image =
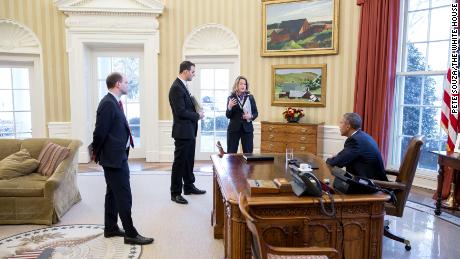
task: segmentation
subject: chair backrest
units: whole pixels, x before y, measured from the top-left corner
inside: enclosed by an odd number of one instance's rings
[[[255,258],[258,259],[263,258],[261,254],[266,254],[266,249],[261,247],[261,241],[259,236],[258,233],[256,225],[256,221],[249,213],[248,203],[247,200],[246,196],[240,193],[239,200],[239,207],[241,212],[243,216],[246,220],[246,224],[252,235],[252,250]],[[264,253],[261,253],[263,249]]]
[[[239,194],[239,206],[241,213],[246,220],[246,224],[252,235],[252,251],[255,259],[278,258],[296,258],[300,259],[321,258],[336,258],[339,254],[335,249],[323,247],[304,247],[305,243],[303,240],[303,230],[309,219],[305,217],[285,217],[263,218],[251,215],[250,210],[246,196],[242,193]],[[282,253],[276,248],[285,248]]]
[[[411,188],[416,171],[423,143],[423,136],[419,135],[414,135],[410,141],[403,159],[399,169],[399,173],[395,181],[406,185],[405,190],[395,192],[397,199],[396,205],[387,205],[386,208],[387,214],[400,217],[403,215],[404,207],[411,189]]]

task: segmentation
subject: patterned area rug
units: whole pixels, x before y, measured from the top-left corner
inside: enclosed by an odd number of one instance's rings
[[[55,259],[59,258],[74,259],[106,258],[123,259],[134,259],[139,258],[142,250],[142,246],[132,245],[125,245],[122,237],[104,238],[103,233],[104,225],[89,225],[72,225],[56,226],[39,229],[26,232],[5,238],[0,241],[0,258],[15,259],[22,258],[35,259]]]

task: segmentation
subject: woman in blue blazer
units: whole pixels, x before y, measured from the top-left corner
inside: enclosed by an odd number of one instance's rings
[[[243,76],[238,76],[233,86],[231,95],[227,98],[227,104],[226,117],[230,119],[227,131],[227,153],[237,153],[240,138],[244,153],[253,153],[253,132],[254,130],[252,121],[256,119],[258,115],[258,111],[254,97],[249,92],[249,84],[247,79]]]

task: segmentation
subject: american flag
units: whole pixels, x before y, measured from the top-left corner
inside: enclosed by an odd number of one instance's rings
[[[447,78],[449,83],[445,85],[444,90],[442,107],[441,120],[441,125],[446,132],[448,136],[446,146],[446,150],[449,152],[453,152],[454,150],[458,132],[459,132],[458,118],[458,114],[451,114],[451,88],[450,90],[451,83],[451,71],[450,67],[447,74]]]

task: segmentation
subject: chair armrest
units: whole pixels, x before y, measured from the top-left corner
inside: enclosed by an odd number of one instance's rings
[[[406,189],[406,185],[398,182],[391,182],[385,181],[373,180],[374,183],[378,186],[385,189],[400,190],[404,190]]]
[[[391,175],[395,176],[399,176],[400,173],[399,170],[393,169],[385,169],[385,173]]]
[[[267,245],[268,250],[267,252],[272,254],[279,255],[323,255],[328,257],[329,258],[335,258],[338,256],[338,252],[336,249],[327,247],[278,247]]]

